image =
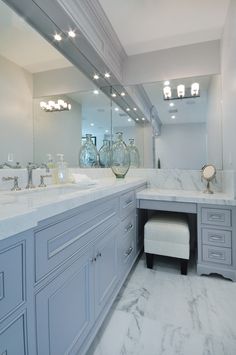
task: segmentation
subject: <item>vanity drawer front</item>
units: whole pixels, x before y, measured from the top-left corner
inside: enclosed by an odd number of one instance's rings
[[[218,225],[219,226],[231,227],[232,223],[231,210],[229,209],[206,208],[205,208],[203,207],[201,210],[201,222],[204,224]]]
[[[117,197],[93,206],[87,207],[71,217],[48,226],[41,230],[35,232],[35,244],[36,266],[36,272],[35,281],[38,281],[56,268],[87,245],[92,242],[102,233],[110,227],[117,224],[119,220],[119,198]]]
[[[202,243],[204,244],[213,245],[221,247],[226,247],[231,248],[232,242],[232,233],[231,231],[219,230],[204,228],[202,230]]]
[[[124,237],[119,239],[119,246],[118,250],[119,256],[120,266],[121,274],[125,273],[128,269],[129,265],[131,265],[135,255],[135,233],[131,233],[131,232]]]
[[[123,194],[120,198],[120,211],[121,217],[122,219],[129,215],[136,206],[135,195],[134,191],[130,191],[130,192]]]
[[[135,233],[136,217],[136,212],[132,212],[128,217],[127,216],[121,224],[121,236],[123,236],[125,238],[128,234],[133,233]]]
[[[231,265],[232,261],[232,257],[231,256],[232,250],[229,248],[222,248],[215,246],[213,246],[203,245],[203,261],[210,262],[218,263],[227,265]]]
[[[7,316],[14,311],[19,307],[25,302],[25,290],[24,267],[24,262],[25,246],[24,241],[23,243],[16,245],[4,250],[0,251],[0,322]]]

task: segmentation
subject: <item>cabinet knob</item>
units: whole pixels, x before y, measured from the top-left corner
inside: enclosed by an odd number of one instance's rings
[[[91,259],[90,257],[90,261],[91,263],[96,262],[96,257],[92,257]]]

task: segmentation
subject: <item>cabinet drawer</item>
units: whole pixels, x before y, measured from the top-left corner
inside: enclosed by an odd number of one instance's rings
[[[224,209],[208,208],[204,208],[204,206],[201,210],[201,222],[205,224],[208,224],[222,226],[231,227],[232,222],[230,221],[232,220],[231,215],[231,210],[229,209]]]
[[[231,265],[231,249],[229,248],[222,248],[215,246],[210,246],[204,245],[203,248],[203,260],[209,262],[219,263],[222,264]]]
[[[105,202],[81,209],[81,211],[71,217],[53,224],[35,233],[35,237],[36,273],[36,281],[40,280],[43,277],[64,262],[70,257],[95,239],[108,228],[112,225],[117,225],[119,218],[119,198],[106,200]]]
[[[127,271],[133,260],[135,256],[135,236],[136,238],[134,231],[130,232],[125,235],[125,237],[122,235],[119,241],[118,255],[119,255],[120,270],[122,275]]]
[[[204,228],[202,230],[202,243],[205,244],[217,246],[222,247],[226,247],[231,248],[232,233],[231,231],[219,230]]]
[[[25,243],[23,243],[13,246],[10,248],[0,251],[0,321],[19,307],[25,300],[25,294],[24,265]]]
[[[129,215],[129,216],[125,218],[121,224],[121,234],[124,238],[125,237],[130,233],[131,233],[135,232],[136,222],[136,213],[134,212]]]
[[[134,191],[130,191],[130,192],[123,194],[120,198],[120,214],[122,219],[124,218],[131,213],[131,212],[135,207],[136,206],[135,199],[135,195]]]

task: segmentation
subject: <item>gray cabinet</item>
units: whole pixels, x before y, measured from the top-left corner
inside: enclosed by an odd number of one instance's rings
[[[217,273],[236,281],[236,243],[235,245],[236,237],[236,212],[235,207],[229,207],[209,205],[198,205],[198,261],[197,268],[198,274],[206,274]]]
[[[34,314],[33,287],[33,231],[28,231],[1,241],[0,246],[0,355],[35,355],[35,337]]]
[[[93,304],[92,299],[94,291],[93,283],[93,279],[92,255],[91,251],[86,251],[83,255],[65,270],[51,282],[40,290],[36,295],[37,341],[37,350],[39,355],[54,355],[75,354],[80,347],[93,323]]]

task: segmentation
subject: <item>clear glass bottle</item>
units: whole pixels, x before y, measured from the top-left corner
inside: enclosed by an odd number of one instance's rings
[[[107,168],[111,166],[111,153],[110,144],[109,140],[105,139],[103,141],[103,146],[100,148],[99,153],[99,162],[101,167],[103,168]]]
[[[86,134],[86,141],[82,146],[79,153],[79,166],[82,168],[98,167],[99,163],[98,162],[98,152],[96,147],[93,143],[91,137],[92,139],[92,134]]]
[[[140,164],[140,158],[138,149],[134,144],[134,139],[132,138],[133,139],[129,139],[129,143],[128,147],[130,154],[130,168],[139,168]]]
[[[123,133],[121,132],[117,132],[116,135],[116,140],[114,144],[112,145],[111,154],[111,168],[113,172],[117,178],[124,178],[128,171],[130,166],[130,155],[129,150],[127,146],[123,140]]]

